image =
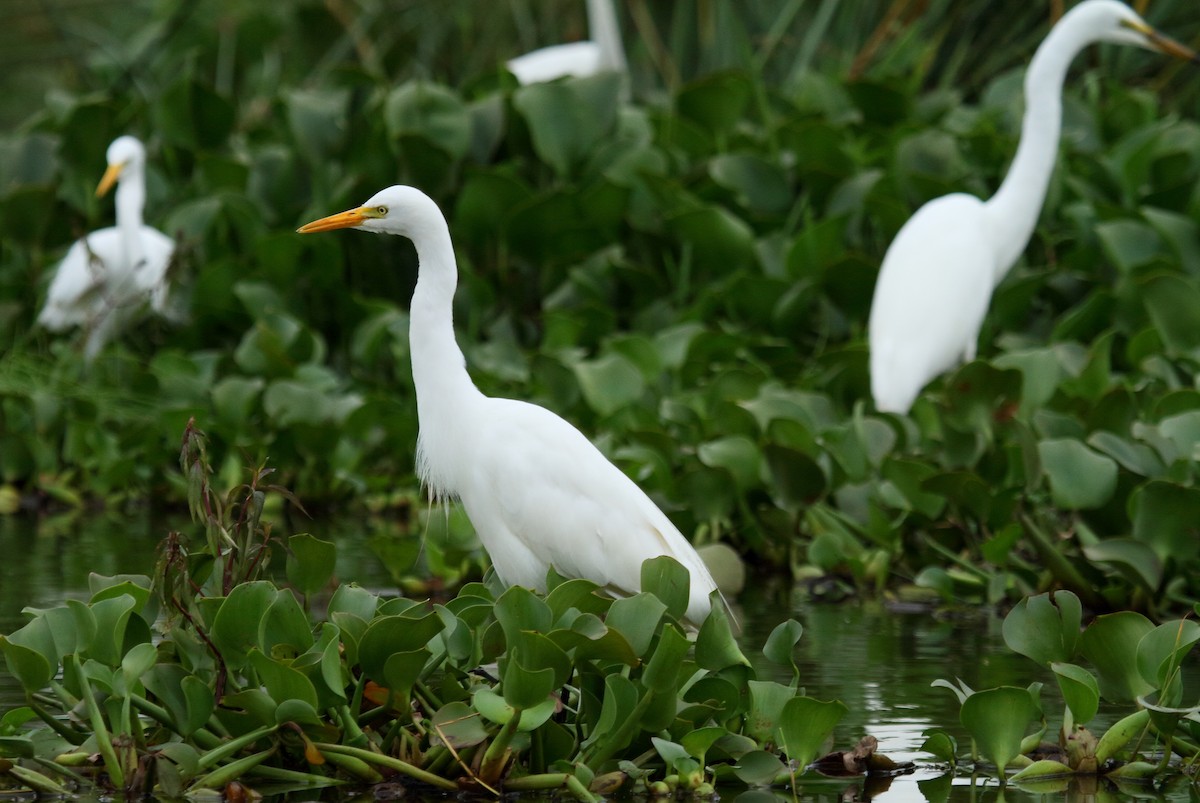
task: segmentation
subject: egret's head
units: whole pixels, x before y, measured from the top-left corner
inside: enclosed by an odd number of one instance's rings
[[[378,233],[396,234],[416,239],[425,231],[445,230],[446,225],[440,211],[434,202],[421,191],[409,186],[395,185],[379,191],[361,206],[308,223],[298,229],[298,233],[311,233],[351,227]]]
[[[119,179],[133,170],[141,167],[145,161],[145,151],[141,142],[135,137],[126,135],[118,138],[111,143],[106,154],[107,168],[96,190],[96,196],[101,196],[108,192]]]
[[[1162,34],[1147,23],[1132,8],[1117,0],[1087,0],[1070,11],[1063,20],[1077,15],[1086,17],[1097,41],[1133,45],[1157,51],[1185,60],[1200,61],[1193,50]]]

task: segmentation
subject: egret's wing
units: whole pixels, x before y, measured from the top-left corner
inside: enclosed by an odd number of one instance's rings
[[[982,202],[972,196],[957,194],[933,200],[920,209],[903,227],[886,253],[876,284],[869,322],[869,335],[872,393],[879,410],[906,412],[924,385],[971,353],[991,296],[995,256],[985,229]]]
[[[669,554],[688,569],[693,583],[688,617],[698,622],[708,613],[708,595],[716,586],[700,557],[672,523],[633,481],[607,460],[581,432],[555,414],[537,406],[517,401],[490,399],[491,415],[484,427],[487,444],[481,448],[472,480],[461,495],[469,514],[486,545],[499,574],[508,582],[544,588],[546,567],[552,566],[563,576],[588,578],[618,594],[635,594],[640,588],[641,563],[648,558]]]
[[[175,252],[175,241],[150,226],[143,226],[140,232],[143,260],[136,270],[135,282],[138,291],[149,303],[154,312],[161,315],[165,313],[168,298],[169,272]]]
[[[73,326],[86,324],[93,315],[97,298],[110,278],[114,268],[121,259],[120,240],[116,228],[105,228],[89,234],[72,245],[56,270],[47,293],[46,301],[38,319],[39,324],[51,330],[60,330]]]

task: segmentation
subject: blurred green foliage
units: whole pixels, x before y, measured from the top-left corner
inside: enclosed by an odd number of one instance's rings
[[[1165,608],[1197,597],[1200,405],[1195,379],[1200,349],[1200,131],[1190,118],[1200,80],[1151,52],[1095,47],[1081,57],[1066,92],[1062,155],[1035,240],[993,300],[976,361],[931,386],[908,417],[875,415],[868,402],[864,329],[877,266],[890,239],[919,203],[951,190],[990,194],[1014,151],[1021,107],[1020,72],[1048,27],[1048,10],[1032,3],[712,2],[688,4],[631,0],[621,5],[635,102],[623,105],[614,75],[520,88],[500,68],[504,57],[581,33],[583,4],[480,3],[438,3],[146,3],[135,23],[95,30],[96,45],[72,53],[79,69],[0,142],[0,481],[29,499],[183,497],[183,482],[168,470],[187,419],[197,417],[225,454],[270,460],[306,503],[358,501],[378,507],[413,499],[416,422],[407,351],[407,300],[416,275],[407,242],[358,234],[300,239],[295,225],[356,204],[387,183],[414,183],[437,199],[449,218],[461,265],[456,321],[474,379],[488,393],[535,400],[579,425],[699,541],[726,540],[761,566],[832,577],[847,592],[908,579],[947,598],[995,602],[1061,584],[1095,607]],[[55,261],[76,235],[110,221],[110,205],[91,196],[109,140],[130,131],[150,144],[148,222],[179,238],[184,253],[177,290],[187,326],[147,321],[85,370],[74,343],[31,328]],[[1147,18],[1185,42],[1200,34],[1190,3],[1155,0]]]

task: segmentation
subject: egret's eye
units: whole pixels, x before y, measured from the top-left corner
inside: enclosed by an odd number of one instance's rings
[[[379,217],[385,217],[388,212],[388,206],[379,206],[376,210]]]

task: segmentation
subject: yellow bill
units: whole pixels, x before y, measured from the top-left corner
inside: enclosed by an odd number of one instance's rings
[[[319,219],[306,224],[297,229],[297,233],[313,233],[358,226],[370,219],[379,217],[376,209],[372,207],[359,207]]]
[[[125,166],[125,163],[109,164],[98,185],[95,192],[96,197],[101,197],[107,193],[118,180]]]
[[[1129,23],[1127,25],[1147,37],[1149,46],[1167,55],[1187,61],[1200,62],[1200,56],[1194,50],[1179,42],[1163,34],[1156,29],[1146,24]]]

